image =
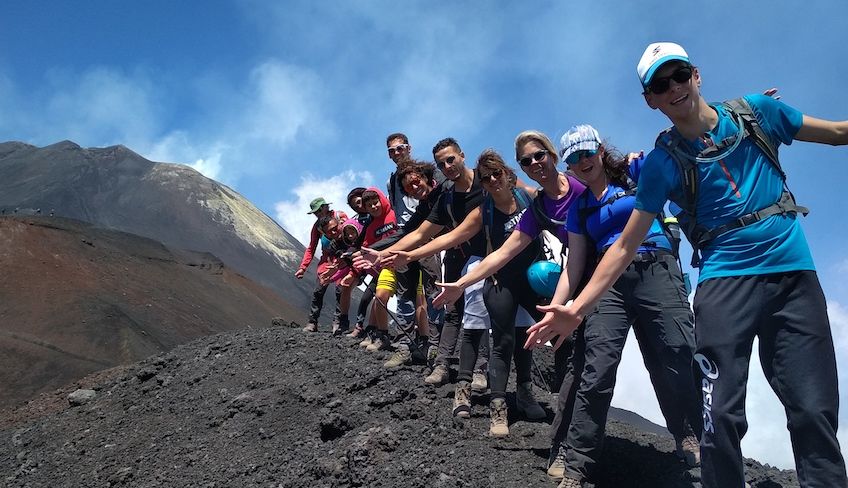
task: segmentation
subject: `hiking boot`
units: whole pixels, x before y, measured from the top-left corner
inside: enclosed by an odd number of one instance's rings
[[[454,394],[453,409],[453,415],[457,417],[464,418],[470,417],[471,409],[471,384],[467,381],[459,381],[456,386]]]
[[[532,389],[533,385],[532,382],[526,382],[516,386],[516,405],[519,411],[524,414],[525,417],[531,420],[539,420],[547,418],[547,414],[545,411],[534,398]]]
[[[565,449],[560,446],[552,446],[551,449],[556,449],[556,454],[552,461],[549,465],[547,471],[547,475],[554,480],[560,480],[564,478],[565,468]]]
[[[408,345],[404,344],[398,344],[396,350],[390,358],[383,364],[384,368],[390,369],[395,368],[412,363],[412,354]]]
[[[333,323],[332,334],[333,337],[339,337],[347,333],[349,329],[349,324],[345,321],[342,321]]]
[[[557,488],[583,488],[584,484],[582,480],[577,478],[569,477],[563,477],[560,483]]]
[[[681,459],[690,467],[696,467],[700,465],[700,448],[698,439],[691,433],[683,437],[679,438],[675,435],[675,454]]]
[[[364,338],[359,344],[360,347],[367,347],[371,345],[374,341],[376,337],[376,330],[373,326],[369,326],[365,328],[365,333]]]
[[[440,364],[435,366],[433,370],[424,380],[425,383],[435,386],[440,386],[445,383],[449,380],[449,371],[447,365]]]
[[[504,437],[509,435],[508,418],[508,411],[505,399],[501,398],[496,398],[491,400],[489,408],[490,410],[490,434],[494,437]]]
[[[473,372],[472,381],[470,385],[472,391],[479,394],[485,393],[488,386],[487,377],[485,373],[477,371],[479,372]]]
[[[366,351],[370,352],[374,352],[384,350],[389,350],[391,346],[391,340],[386,332],[377,332],[376,336],[373,340],[371,344],[366,347]]]
[[[318,327],[317,323],[311,322],[309,322],[302,330],[305,332],[316,332],[318,331]]]
[[[346,338],[347,337],[355,339],[360,338],[364,338],[366,334],[365,328],[360,325],[361,324],[356,324],[354,328],[350,333],[346,334]]]

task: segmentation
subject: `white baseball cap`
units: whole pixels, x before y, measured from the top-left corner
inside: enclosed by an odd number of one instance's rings
[[[644,52],[637,66],[637,73],[643,88],[649,84],[653,76],[659,67],[669,61],[678,60],[690,63],[688,55],[684,49],[678,44],[670,42],[659,42],[650,44]]]

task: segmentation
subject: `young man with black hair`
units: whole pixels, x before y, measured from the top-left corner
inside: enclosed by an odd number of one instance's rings
[[[639,182],[635,208],[622,235],[605,254],[585,290],[569,305],[555,304],[541,309],[550,313],[532,329],[526,347],[537,347],[554,335],[571,332],[628,265],[655,218],[669,199],[684,209],[680,227],[691,227],[688,237],[700,255],[700,276],[694,303],[696,342],[695,366],[703,392],[703,436],[701,440],[702,485],[707,488],[743,487],[745,483],[740,442],[746,431],[745,394],[753,338],[759,338],[760,361],[766,377],[785,409],[800,483],[804,487],[848,487],[844,462],[836,435],[839,401],[836,362],[825,300],[799,219],[802,210],[786,190],[783,172],[771,148],[797,140],[834,145],[848,145],[848,121],[834,122],[814,118],[767,96],[753,95],[722,104],[708,104],[700,93],[702,78],[683,48],[677,44],[664,42],[649,45],[636,68],[648,107],[662,111],[674,125],[659,136],[656,148],[647,156]]]

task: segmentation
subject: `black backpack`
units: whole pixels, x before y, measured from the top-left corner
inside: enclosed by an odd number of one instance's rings
[[[778,157],[778,149],[764,132],[750,106],[744,98],[737,98],[721,104],[734,120],[739,130],[739,134],[727,138],[695,154],[680,134],[671,127],[660,133],[654,146],[664,149],[677,164],[683,186],[683,201],[676,203],[683,209],[677,216],[682,230],[693,247],[692,267],[700,266],[699,252],[713,239],[730,231],[750,225],[773,215],[793,213],[801,213],[806,216],[809,212],[807,208],[796,204],[795,199],[786,184],[786,176],[782,169]],[[698,195],[698,179],[697,164],[711,163],[724,158],[739,146],[744,138],[750,138],[778,171],[783,181],[784,189],[778,201],[762,209],[742,216],[728,223],[712,228],[707,228],[697,222],[696,206]]]

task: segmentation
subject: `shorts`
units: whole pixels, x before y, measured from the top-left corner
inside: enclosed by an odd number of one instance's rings
[[[381,270],[377,279],[377,290],[388,290],[392,296],[397,292],[397,285],[396,274],[394,270],[389,268],[386,268]],[[424,294],[423,279],[420,271],[417,290],[417,294],[422,295]]]

